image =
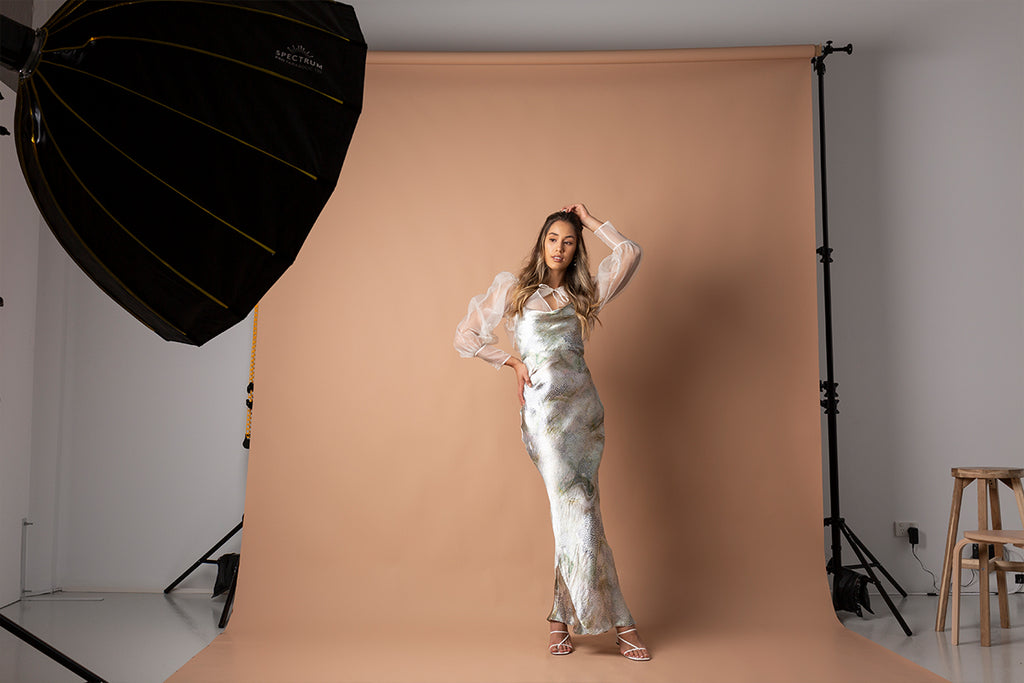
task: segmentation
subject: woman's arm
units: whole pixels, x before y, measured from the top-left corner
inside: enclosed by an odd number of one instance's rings
[[[462,357],[479,357],[499,370],[504,366],[509,366],[516,375],[518,386],[518,394],[521,405],[525,405],[524,386],[532,386],[528,370],[522,361],[493,345],[497,340],[493,332],[500,323],[504,315],[507,298],[516,282],[515,275],[505,272],[498,274],[490,287],[485,294],[474,297],[470,302],[467,315],[457,326],[454,342],[454,347]]]
[[[454,346],[459,355],[465,358],[476,357],[483,359],[497,369],[501,368],[512,355],[494,346],[497,338],[494,332],[504,316],[507,298],[516,281],[515,276],[507,271],[498,274],[485,294],[471,298],[465,318],[457,325],[454,341]]]
[[[626,238],[614,228],[610,222],[603,222],[593,217],[582,203],[566,205],[562,210],[575,213],[579,216],[584,227],[594,232],[596,236],[612,249],[612,253],[600,263],[596,278],[598,293],[599,310],[623,290],[635,273],[641,259],[642,251],[638,244]]]
[[[518,396],[521,405],[525,405],[524,386],[532,386],[532,382],[529,376],[529,372],[525,364],[519,359],[512,356],[505,360],[505,364],[511,367],[515,373],[518,384]]]
[[[612,253],[600,262],[596,278],[599,307],[602,308],[625,288],[635,274],[642,256],[642,251],[639,245],[620,234],[610,222],[605,222],[596,229],[594,234],[612,249]]]

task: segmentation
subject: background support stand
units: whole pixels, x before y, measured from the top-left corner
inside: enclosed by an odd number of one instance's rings
[[[864,569],[867,573],[867,580],[876,587],[892,613],[908,637],[913,633],[894,604],[872,568],[877,568],[902,596],[906,597],[907,593],[884,568],[852,531],[840,514],[838,470],[837,435],[838,394],[834,374],[830,265],[833,259],[828,237],[828,226],[824,86],[825,58],[834,52],[853,53],[852,43],[840,48],[833,47],[832,41],[827,41],[818,55],[811,60],[817,75],[821,196],[822,246],[816,250],[823,266],[823,289],[826,353],[826,379],[820,382],[820,390],[823,395],[821,402],[827,420],[830,514],[824,521],[825,526],[831,528],[831,557],[827,566],[828,573],[833,574],[833,605],[838,609],[860,610],[855,600],[850,605],[850,596],[837,595],[838,579],[843,573],[856,569]],[[844,566],[842,562],[842,540],[845,536],[860,564]]]

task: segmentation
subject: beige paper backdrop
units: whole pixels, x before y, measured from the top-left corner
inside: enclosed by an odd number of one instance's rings
[[[173,680],[678,680],[682,670],[702,680],[935,680],[926,672],[842,629],[831,610],[820,540],[822,525],[810,47],[620,53],[491,55],[370,54],[365,107],[338,189],[294,265],[261,304],[253,433],[239,592],[229,629]],[[545,619],[551,603],[553,548],[545,490],[521,443],[514,375],[455,355],[451,336],[471,296],[484,291],[497,271],[518,269],[546,213],[578,200],[642,245],[645,257],[635,280],[604,313],[586,355],[606,409],[607,442],[601,473],[603,514],[627,600],[655,654],[644,666],[620,659],[610,636],[581,639],[573,657],[548,656]],[[595,264],[609,252],[597,239],[588,243]]]

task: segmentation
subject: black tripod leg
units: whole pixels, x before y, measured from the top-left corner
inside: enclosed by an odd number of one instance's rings
[[[852,533],[844,523],[841,528],[843,533],[846,537],[858,559],[867,572],[870,581],[879,589],[879,593],[902,628],[907,636],[913,635],[911,630],[885,590],[880,581],[874,573],[871,568],[861,549],[852,537]]]
[[[33,647],[82,678],[89,683],[107,683],[104,679],[84,667],[5,616],[0,615],[0,626]]]
[[[218,625],[219,628],[225,628],[230,618],[233,608],[233,603],[235,596],[238,576],[239,562],[234,565],[232,576],[229,589],[223,610]]]
[[[907,593],[876,559],[869,550],[860,540],[850,528],[846,527],[846,531],[851,541],[851,545],[858,547],[862,550],[871,561],[904,598],[907,597]]]
[[[170,592],[202,564],[206,562],[212,554],[218,550],[223,545],[233,536],[243,528],[244,516],[243,520],[218,542],[205,554],[162,591],[166,594]]]

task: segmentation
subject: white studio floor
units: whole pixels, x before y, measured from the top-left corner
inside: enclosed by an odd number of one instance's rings
[[[211,599],[209,593],[180,592],[167,595],[159,593],[60,593],[44,598],[35,598],[3,608],[0,612],[80,664],[111,683],[156,683],[164,681],[221,633],[217,626],[225,598]],[[84,680],[0,628],[0,680],[4,683],[64,683]]]
[[[64,593],[7,606],[1,612],[111,683],[161,683],[210,642],[220,631],[216,626],[223,604],[223,598],[211,600],[208,594]],[[862,617],[843,612],[839,618],[848,628],[956,683],[1009,683],[1024,680],[1024,594],[1010,596],[1012,629],[993,628],[993,647],[980,648],[977,595],[965,595],[960,647],[951,647],[949,631],[940,634],[933,631],[937,597],[913,596],[895,603],[915,634],[907,638],[880,598],[871,599],[875,614]],[[7,683],[62,683],[82,680],[8,633],[0,629],[0,681]]]
[[[956,683],[1011,683],[1024,681],[1024,594],[1010,594],[1009,599],[1011,629],[999,628],[997,599],[992,595],[992,647],[980,647],[979,602],[977,593],[965,593],[962,597],[960,646],[951,646],[951,610],[947,617],[946,631],[941,633],[933,631],[939,597],[914,595],[894,602],[913,632],[913,636],[907,637],[880,597],[870,596],[874,615],[864,613],[864,619],[846,611],[839,613],[841,622],[849,629],[924,667]]]

